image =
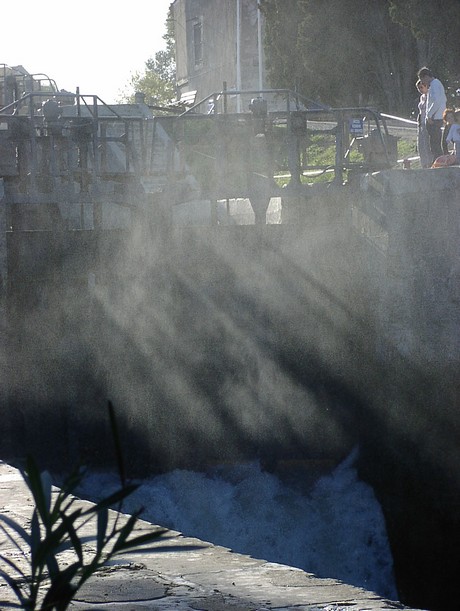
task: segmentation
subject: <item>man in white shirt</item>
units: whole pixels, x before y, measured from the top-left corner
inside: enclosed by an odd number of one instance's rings
[[[446,96],[444,87],[440,80],[436,78],[431,70],[426,67],[422,67],[418,72],[418,77],[423,83],[428,85],[428,90],[426,106],[426,127],[429,135],[430,149],[434,159],[444,154],[441,145],[442,138],[443,114],[446,108]]]

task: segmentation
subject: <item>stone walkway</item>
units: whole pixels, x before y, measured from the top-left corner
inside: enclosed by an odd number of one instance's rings
[[[410,609],[397,603],[382,599],[373,593],[330,579],[320,579],[301,570],[235,553],[228,549],[187,537],[175,531],[169,531],[163,543],[167,547],[156,553],[151,551],[121,556],[90,579],[78,593],[70,609],[79,610],[143,611],[147,610],[210,611],[358,611]],[[11,466],[0,461],[0,512],[28,528],[32,507],[31,496],[18,471]],[[0,610],[8,609],[15,598],[8,585],[0,577]],[[0,553],[18,562],[18,550],[0,534]],[[142,529],[151,529],[153,525],[141,521]],[[89,524],[86,531],[94,533],[94,524]],[[91,505],[86,501],[77,501],[83,505]],[[91,547],[87,546],[86,553],[91,554]],[[72,560],[63,556],[63,563]],[[0,568],[5,569],[5,563],[0,562]],[[116,517],[116,512],[112,512],[111,519]],[[179,552],[177,546],[186,547]]]

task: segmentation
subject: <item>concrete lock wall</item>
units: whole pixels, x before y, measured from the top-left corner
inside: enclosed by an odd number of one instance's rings
[[[375,348],[376,358],[385,365],[390,406],[385,410],[397,431],[410,431],[411,446],[416,448],[414,463],[428,464],[449,479],[453,478],[455,489],[458,485],[456,473],[459,461],[457,436],[459,431],[457,371],[460,359],[458,294],[459,250],[458,240],[460,168],[451,168],[421,172],[407,170],[384,172],[363,177],[360,184],[362,217],[356,225],[370,245],[370,283],[377,296],[376,305],[377,342]]]
[[[342,297],[350,310],[363,324],[350,326],[349,344],[335,363],[335,369],[355,392],[354,418],[360,449],[360,473],[375,489],[384,509],[394,560],[399,593],[404,602],[431,609],[449,609],[456,605],[457,597],[454,585],[459,568],[460,521],[458,515],[460,496],[460,430],[458,380],[459,353],[458,248],[460,200],[460,168],[429,170],[393,170],[364,175],[345,186],[338,198],[349,215],[351,231],[344,215],[340,234],[340,222],[325,223],[350,243],[343,251],[347,254],[347,264],[332,262],[335,273],[348,272],[349,291],[332,282],[332,294]],[[305,223],[306,235],[312,235],[312,210],[330,209],[331,194],[323,199],[312,198],[302,212],[298,202],[282,211],[286,219],[292,212]],[[322,278],[328,264],[323,259]]]
[[[278,459],[292,458],[340,460],[355,444],[360,444],[360,475],[373,485],[384,507],[403,601],[426,608],[429,600],[453,600],[458,568],[457,553],[460,536],[457,514],[460,465],[458,434],[458,311],[457,256],[459,167],[426,171],[398,170],[366,175],[347,185],[295,203],[284,201],[283,225],[152,228],[146,219],[131,231],[14,232],[8,235],[8,267],[10,288],[6,303],[7,338],[2,358],[7,373],[1,387],[4,418],[0,436],[2,456],[17,458],[31,451],[47,466],[63,469],[79,460],[99,467],[114,464],[105,404],[110,398],[116,406],[131,475],[182,466],[198,468],[210,462],[258,457],[271,469]]]
[[[458,301],[459,254],[458,231],[459,225],[460,173],[458,168],[445,168],[437,171],[423,172],[407,170],[384,172],[363,176],[360,187],[378,219],[374,226],[375,246],[381,251],[385,261],[383,269],[379,271],[381,327],[402,353],[415,356],[426,362],[455,361],[459,359],[458,316],[456,305]]]
[[[77,427],[58,454],[73,448],[74,457],[87,454],[92,417],[103,424],[107,397],[118,404],[132,439],[143,438],[146,452],[167,464],[186,463],[203,447],[203,458],[227,455],[276,452],[341,455],[357,438],[352,423],[357,406],[379,405],[380,413],[391,413],[401,431],[398,403],[417,404],[410,393],[423,394],[423,403],[443,406],[439,413],[454,412],[457,406],[455,372],[458,361],[457,206],[458,167],[428,171],[392,171],[363,176],[360,181],[296,205],[296,218],[284,226],[184,227],[150,233],[146,223],[132,231],[15,232],[8,234],[11,283],[7,309],[12,349],[2,355],[12,372],[5,391],[11,420],[22,422],[12,451],[38,438],[27,423],[36,417],[43,425],[43,434],[55,440],[54,428]],[[321,396],[333,396],[333,404],[354,404],[354,409],[321,410]],[[283,217],[289,219],[290,202],[284,202]],[[428,428],[433,422],[415,416]],[[172,410],[179,420],[164,415]]]
[[[384,172],[363,176],[357,187],[358,196],[352,206],[353,224],[367,244],[370,290],[375,293],[376,344],[375,353],[383,394],[377,397],[378,413],[366,415],[361,472],[378,491],[386,516],[401,599],[432,609],[448,609],[455,605],[455,576],[459,570],[458,552],[460,526],[457,509],[460,496],[459,476],[460,472],[458,369],[459,363],[458,248],[460,168],[421,171],[407,170]]]

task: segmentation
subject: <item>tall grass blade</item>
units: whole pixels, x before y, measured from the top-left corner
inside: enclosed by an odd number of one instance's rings
[[[102,551],[104,546],[107,529],[108,523],[108,509],[104,508],[98,512],[97,519],[97,550],[99,554]]]
[[[51,527],[49,511],[50,501],[50,489],[49,492],[49,496],[47,499],[47,494],[43,485],[43,480],[36,464],[32,457],[28,456],[26,463],[26,468],[23,472],[23,477],[33,496],[37,510],[44,525],[47,530]]]
[[[119,433],[118,426],[115,415],[115,411],[112,403],[109,399],[108,404],[108,408],[110,425],[115,448],[115,457],[116,461],[121,484],[123,488],[126,486],[126,480],[127,482],[126,473],[121,446],[121,442]]]

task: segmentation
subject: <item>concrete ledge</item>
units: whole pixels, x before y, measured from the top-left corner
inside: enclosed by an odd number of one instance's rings
[[[382,599],[371,592],[330,579],[320,579],[302,570],[234,553],[228,549],[187,537],[170,530],[162,544],[172,548],[157,553],[145,551],[120,557],[93,577],[78,594],[71,608],[77,610],[115,610],[134,611],[167,609],[205,611],[246,611],[289,610],[330,611],[410,609],[397,603]],[[0,511],[27,528],[33,507],[30,495],[18,471],[0,460]],[[9,587],[0,579],[0,609],[6,608],[7,603],[15,601]],[[0,536],[0,550],[3,555],[14,557],[14,562],[18,561],[17,548]],[[151,523],[141,522],[142,529],[152,529]],[[191,548],[179,552],[176,546],[183,546]],[[116,512],[111,512],[112,521],[117,516]],[[87,532],[95,532],[89,524]],[[76,501],[87,506],[88,501]],[[85,551],[92,552],[89,545]]]

